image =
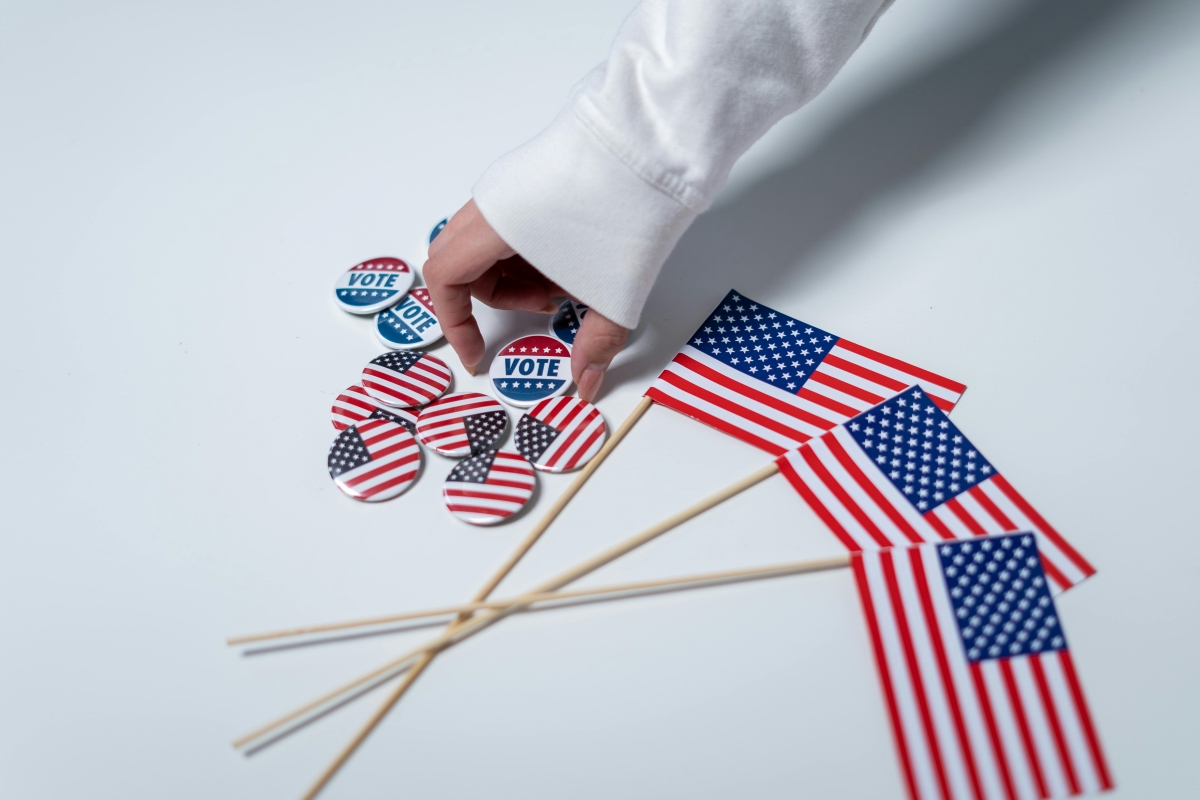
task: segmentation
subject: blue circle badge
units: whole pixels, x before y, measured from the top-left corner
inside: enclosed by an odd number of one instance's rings
[[[439,235],[446,226],[449,220],[447,218],[443,219],[434,226],[431,231],[428,238],[428,244],[431,244],[435,238]]]
[[[411,286],[415,277],[414,270],[403,260],[391,257],[381,257],[357,264],[344,273],[335,284],[334,299],[343,310],[356,314],[373,314],[395,303]]]
[[[435,314],[428,290],[424,288],[417,288],[410,291],[399,304],[392,308],[381,312],[375,317],[375,331],[381,342],[389,348],[398,349],[408,349],[419,348],[432,344],[442,337],[442,331]]]
[[[561,304],[556,313],[552,316],[549,327],[550,334],[569,345],[573,345],[575,337],[579,329],[581,322],[589,307],[585,305],[568,299]]]
[[[501,400],[515,407],[529,407],[544,399],[565,393],[571,381],[570,362],[570,349],[562,342],[548,336],[539,334],[522,337],[510,343],[501,349],[491,366],[489,374],[493,390]]]

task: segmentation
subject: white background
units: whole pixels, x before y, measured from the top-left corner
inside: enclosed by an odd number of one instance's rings
[[[429,454],[421,481],[403,498],[373,508],[342,497],[325,474],[330,402],[378,351],[369,322],[334,309],[330,286],[346,266],[380,254],[410,256],[431,224],[460,205],[486,164],[547,124],[576,80],[602,57],[630,2],[92,3],[7,2],[0,6],[0,253],[4,268],[0,408],[7,423],[0,488],[0,798],[286,798],[298,796],[379,702],[378,691],[248,759],[229,748],[231,738],[417,644],[436,628],[246,658],[222,645],[225,635],[464,601],[570,480],[543,476],[535,511],[500,529],[473,529],[450,519],[438,496],[451,461]],[[1059,604],[1123,798],[1195,797],[1197,733],[1196,438],[1197,343],[1200,9],[1195,3],[1103,0],[1042,3],[899,0],[827,93],[776,129],[745,158],[718,203],[684,238],[653,294],[641,329],[599,402],[614,427],[689,333],[730,286],[812,323],[968,383],[955,421],[1101,572]],[[902,786],[850,575],[841,572],[521,616],[441,656],[327,791],[328,798],[902,797]],[[654,407],[501,590],[515,593],[766,464],[767,456],[665,409]],[[839,546],[778,477],[587,579],[595,584],[836,554]],[[544,325],[544,318],[485,315],[490,347]],[[454,363],[458,389],[484,386]]]

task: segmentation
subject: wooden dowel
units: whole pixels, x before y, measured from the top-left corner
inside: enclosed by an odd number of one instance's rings
[[[483,602],[544,533],[578,491],[652,405],[650,398],[643,397],[593,459],[588,462],[566,489],[502,565],[496,571],[474,596],[473,602]],[[425,650],[421,649],[392,662],[330,692],[232,741],[234,748],[239,748],[333,700],[345,692],[383,678],[387,673],[400,670],[406,662]],[[429,662],[425,661],[419,670],[414,667],[415,674],[410,674],[401,684],[406,690]],[[446,629],[447,633],[468,617],[460,616]]]
[[[510,598],[471,603],[330,624],[312,626],[232,638],[228,640],[230,644],[239,644],[307,634],[320,633],[454,614],[463,614],[483,610],[497,610],[519,605],[524,606],[560,601],[597,599],[613,595],[627,595],[661,589],[682,589],[690,587],[711,586],[799,574],[846,566],[850,563],[848,557],[840,556],[831,559],[782,563],[770,566],[711,572],[673,578],[638,581],[592,588],[520,595]]]
[[[530,594],[553,592],[637,548],[775,474],[779,470],[773,461],[765,467],[641,533],[610,548],[534,588]],[[235,746],[246,744],[320,706],[380,677],[388,672],[397,670],[427,651],[443,649],[453,642],[478,632],[521,607],[515,606],[477,615],[457,626],[451,626],[446,632],[414,650],[360,677],[235,741]]]

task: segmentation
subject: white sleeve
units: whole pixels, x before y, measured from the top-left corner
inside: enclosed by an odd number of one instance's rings
[[[616,323],[634,328],[658,272],[682,234],[724,184],[735,161],[774,124],[820,93],[856,49],[892,0],[643,0],[622,24],[607,60],[586,75],[556,119],[538,136],[494,162],[472,190],[478,208],[502,239],[554,282]]]

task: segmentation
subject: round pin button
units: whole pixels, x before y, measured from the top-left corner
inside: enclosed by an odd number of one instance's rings
[[[443,485],[443,499],[450,512],[459,519],[472,525],[493,525],[509,519],[526,505],[534,493],[536,478],[533,468],[521,455],[510,450],[494,450],[490,449],[464,459],[451,472]]]
[[[570,383],[570,350],[564,343],[549,336],[539,334],[521,337],[502,348],[492,363],[489,373],[493,389],[501,400],[517,407],[529,407],[544,399],[565,393]]]
[[[375,332],[380,341],[386,346],[396,349],[409,349],[418,348],[434,343],[442,337],[441,327],[436,317],[428,290],[424,288],[415,288],[410,291],[401,302],[392,308],[379,312],[375,318]]]
[[[339,277],[334,288],[334,299],[343,310],[356,314],[372,314],[393,304],[411,287],[415,274],[411,266],[401,259],[390,257],[381,257],[354,265]]]
[[[427,235],[420,238],[418,251],[422,256],[422,261],[427,260],[428,256],[428,249],[433,241],[442,231],[446,226],[449,220],[446,218],[438,222],[430,231]]]
[[[410,432],[415,434],[417,415],[413,410],[382,406],[378,401],[368,395],[360,384],[356,384],[349,387],[336,398],[331,409],[331,419],[334,429],[341,431],[349,426],[368,419],[385,419],[404,425]]]
[[[559,307],[557,311],[551,318],[549,326],[549,334],[569,345],[573,345],[575,337],[579,329],[582,319],[589,307],[571,300],[566,300]]]
[[[434,356],[417,351],[406,351],[399,350],[386,353],[375,358],[363,369],[361,383],[368,395],[386,406],[403,408],[425,405],[436,399],[449,388],[451,381],[451,371],[443,361]]]
[[[460,457],[479,453],[494,446],[504,434],[508,425],[508,413],[501,404],[491,397],[480,393],[468,392],[448,395],[420,410],[416,425],[416,435],[421,443],[443,455],[454,457]]]
[[[327,459],[328,472],[338,488],[353,498],[369,502],[377,502],[389,499],[402,493],[417,479],[421,461],[420,449],[412,433],[404,426],[386,419],[368,419],[342,429],[332,444]]]
[[[565,472],[581,467],[599,452],[607,437],[606,424],[604,418],[595,406],[577,397],[557,397],[544,400],[534,406],[521,417],[514,432],[514,446],[536,469],[553,473]]]

